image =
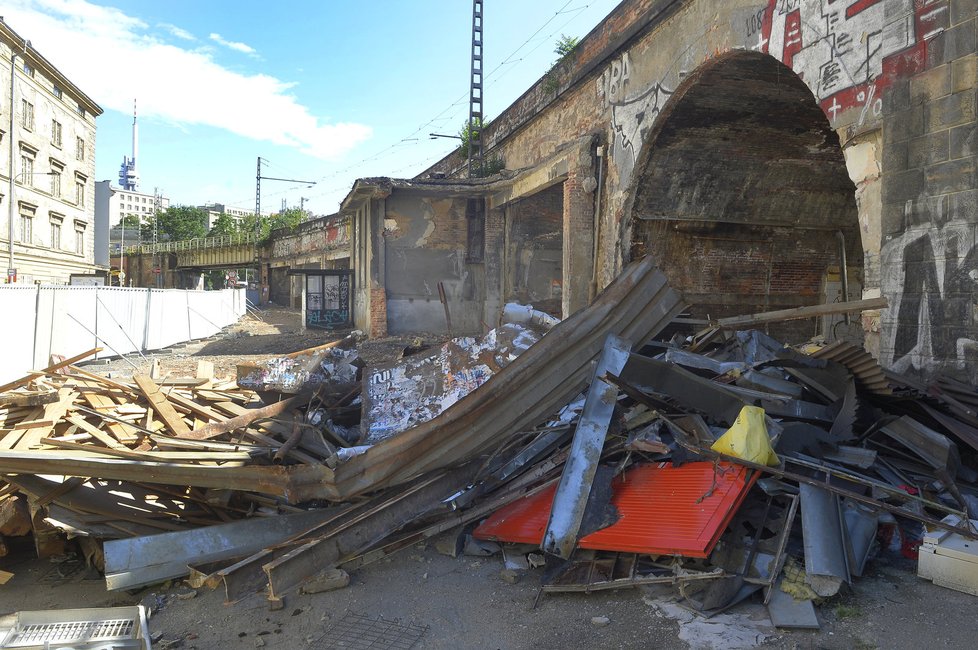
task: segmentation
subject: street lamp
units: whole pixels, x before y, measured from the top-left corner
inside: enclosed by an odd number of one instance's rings
[[[14,265],[14,230],[15,208],[16,202],[15,197],[16,183],[22,182],[23,178],[29,175],[33,180],[33,176],[38,175],[49,176],[56,175],[60,172],[49,172],[43,173],[25,172],[10,176],[9,194],[8,219],[8,254],[7,283],[12,285],[16,280],[16,269]]]

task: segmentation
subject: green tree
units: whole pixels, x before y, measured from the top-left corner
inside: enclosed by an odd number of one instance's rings
[[[135,228],[142,228],[142,222],[139,216],[135,214],[128,214],[123,217],[120,221],[121,225],[128,229]]]
[[[210,237],[237,234],[240,230],[239,223],[232,217],[223,212],[215,221],[213,225],[206,235]]]
[[[306,218],[306,213],[302,210],[298,208],[289,208],[273,215],[269,219],[269,230],[276,230],[282,228],[293,229]]]
[[[171,206],[164,211],[146,218],[142,226],[143,241],[152,241],[155,228],[158,241],[179,241],[206,236],[208,216],[206,211],[190,206]]]
[[[470,123],[467,119],[458,133],[461,140],[459,151],[460,156],[464,159],[468,158],[469,147],[472,135],[470,128]],[[490,125],[490,120],[486,119],[483,127],[483,122],[480,118],[476,118],[474,121],[479,131],[482,131]]]
[[[246,233],[256,233],[259,241],[267,240],[273,230],[284,228],[293,229],[307,217],[307,213],[299,208],[290,208],[269,216],[265,215],[258,216],[248,215],[242,217],[239,223],[239,232]]]

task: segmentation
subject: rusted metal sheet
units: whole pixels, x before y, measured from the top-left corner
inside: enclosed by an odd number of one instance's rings
[[[889,380],[877,361],[863,348],[846,341],[838,341],[819,349],[810,355],[814,358],[832,360],[845,366],[854,376],[859,386],[872,393],[880,395],[891,395],[892,391]]]
[[[616,523],[580,538],[579,548],[634,553],[707,557],[756,478],[755,474],[729,463],[693,462],[677,467],[647,464],[635,466],[614,482],[612,504],[621,515]],[[475,530],[474,535],[482,539],[538,544],[542,541],[554,489],[549,489],[499,510]]]
[[[632,345],[627,340],[611,335],[606,342],[595,369],[582,414],[574,435],[569,458],[565,466],[555,495],[543,541],[543,550],[568,560],[573,554],[594,478],[618,395],[618,389],[600,378],[608,373],[619,374],[627,360]]]
[[[614,333],[641,345],[666,325],[687,306],[678,292],[669,287],[666,278],[648,257],[627,266],[617,279],[600,294],[592,305],[560,323],[540,341],[484,384],[437,417],[376,445],[366,452],[338,466],[328,487],[338,498],[345,499],[372,489],[401,483],[426,471],[455,464],[485,450],[506,434],[533,426],[555,412],[582,390],[587,380],[592,360],[598,355],[607,336]]]

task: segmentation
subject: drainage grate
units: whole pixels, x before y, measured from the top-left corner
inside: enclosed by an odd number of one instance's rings
[[[317,647],[328,648],[340,648],[352,650],[409,650],[418,642],[427,630],[427,626],[406,625],[393,621],[388,621],[380,617],[373,619],[363,615],[348,613],[332,627],[318,641]]]
[[[23,626],[16,630],[12,639],[7,642],[7,647],[15,648],[54,642],[102,640],[125,638],[131,638],[135,627],[135,622],[131,619],[115,619],[98,621],[74,621],[43,624],[32,624]]]
[[[0,629],[0,648],[6,649],[25,648],[72,648],[76,650],[111,650],[133,649],[150,650],[145,610],[142,606],[125,606],[120,607],[33,611],[18,612],[10,617],[3,617],[4,627]]]

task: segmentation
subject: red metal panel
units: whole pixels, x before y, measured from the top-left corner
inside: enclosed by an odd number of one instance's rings
[[[644,464],[634,466],[614,482],[612,502],[618,509],[620,518],[615,524],[585,536],[579,542],[580,548],[658,555],[680,555],[688,557],[707,557],[756,478],[744,467],[729,463],[695,462],[680,466]],[[476,537],[498,541],[541,544],[556,485],[537,494],[500,509],[480,525],[474,532]]]

